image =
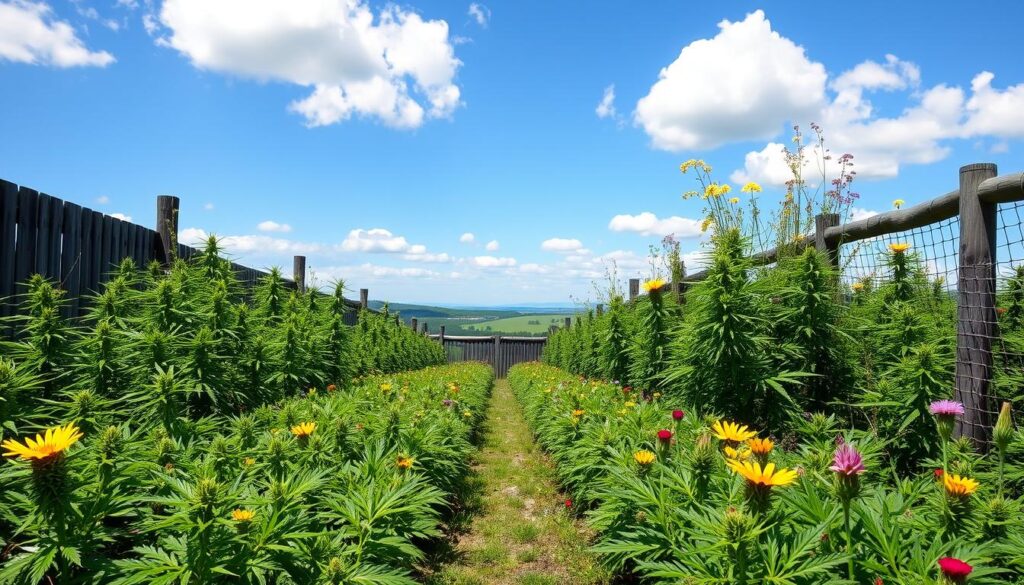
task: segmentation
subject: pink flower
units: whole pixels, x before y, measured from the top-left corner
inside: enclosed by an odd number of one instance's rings
[[[973,567],[964,561],[950,557],[944,557],[937,560],[943,575],[955,583],[963,583],[966,578],[972,571]]]
[[[683,419],[685,415],[684,411],[680,410],[677,409],[672,412],[672,418],[677,421],[681,420]]]
[[[964,414],[965,410],[963,404],[959,402],[951,400],[940,400],[931,403],[929,406],[929,412],[935,416],[944,417],[952,417]]]
[[[833,464],[829,469],[844,477],[849,477],[861,474],[866,470],[863,464],[862,456],[852,444],[844,443],[836,449],[834,456]]]

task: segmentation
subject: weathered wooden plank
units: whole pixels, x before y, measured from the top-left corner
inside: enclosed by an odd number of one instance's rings
[[[61,268],[60,279],[67,294],[68,304],[66,310],[66,316],[76,318],[79,314],[79,297],[81,293],[81,266],[80,259],[82,222],[81,217],[82,208],[76,204],[65,202],[63,208],[61,259],[60,264]]]
[[[13,313],[15,286],[14,288],[15,276],[16,229],[18,216],[18,186],[7,181],[0,180],[0,315],[7,316]]]
[[[36,243],[38,220],[37,216],[39,197],[37,191],[22,186],[18,193],[18,212],[17,235],[15,262],[15,294],[23,294],[26,290],[24,285],[35,269]]]
[[[103,215],[101,219],[101,236],[100,243],[101,249],[98,274],[97,291],[102,287],[98,286],[106,282],[113,262],[114,244],[114,218],[109,216]]]
[[[49,268],[51,236],[51,204],[54,198],[41,192],[38,197],[38,201],[36,213],[37,217],[36,247],[34,260],[33,273],[41,275],[48,279],[54,278]]]
[[[92,274],[96,263],[95,258],[96,253],[94,227],[94,211],[87,208],[81,208],[81,236],[79,256],[80,290],[83,298],[80,304],[79,311],[81,315],[86,304],[84,298],[92,293],[94,285]]]
[[[988,179],[982,182],[978,187],[978,196],[981,201],[988,203],[1007,203],[1017,201],[1024,200],[1024,173],[1016,173],[1008,175],[1000,176]]]
[[[60,281],[63,288],[63,283],[61,280],[61,268],[62,246],[64,218],[64,209],[65,201],[55,198],[51,202],[51,230],[49,248],[50,252],[49,269],[54,279]]]

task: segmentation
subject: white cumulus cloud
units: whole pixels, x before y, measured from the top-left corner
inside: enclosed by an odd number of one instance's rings
[[[636,215],[622,214],[614,216],[609,223],[608,228],[612,231],[637,233],[644,236],[662,236],[673,235],[678,239],[699,237],[702,233],[700,227],[701,221],[693,219],[676,216],[661,218],[650,212],[643,212]]]
[[[563,253],[578,252],[584,249],[581,241],[577,239],[557,238],[551,238],[542,242],[541,247],[542,250]]]
[[[485,249],[490,252],[499,250],[500,246],[499,242],[496,240],[492,240],[486,244]]]
[[[85,66],[105,67],[115,61],[114,56],[105,51],[93,51],[87,48],[69,23],[57,19],[48,3],[25,0],[0,1],[0,59],[20,63],[52,66],[62,68]]]
[[[709,149],[728,142],[774,137],[788,120],[805,118],[819,111],[825,100],[825,84],[827,76],[824,66],[808,59],[803,48],[773,31],[763,11],[757,10],[738,22],[723,21],[719,23],[720,32],[713,38],[697,40],[683,48],[676,60],[663,69],[647,95],[637,102],[635,120],[651,138],[655,148],[670,150],[698,148]]]
[[[348,252],[385,253],[402,253],[409,251],[410,245],[404,237],[395,235],[391,231],[381,228],[364,229],[359,228],[351,230],[341,245],[341,249]]]
[[[470,244],[475,242],[475,235],[470,232],[466,232],[461,235],[459,239],[460,243]]]
[[[126,222],[132,222],[132,217],[128,215],[121,213],[111,213],[109,216]]]
[[[391,4],[375,14],[364,0],[331,0],[288,2],[276,0],[164,0],[159,16],[164,31],[158,42],[184,54],[195,67],[263,81],[281,81],[313,89],[308,97],[292,102],[288,109],[301,115],[308,126],[323,126],[346,121],[354,115],[375,118],[394,128],[416,128],[427,118],[448,117],[460,103],[460,88],[452,82],[461,62],[455,56],[445,20],[426,20],[418,14]]]
[[[480,26],[485,27],[487,26],[491,16],[491,12],[489,8],[479,3],[470,3],[468,10],[468,15],[472,17]]]
[[[476,267],[485,268],[514,267],[517,263],[516,259],[511,257],[480,256],[476,256],[470,259],[470,263]]]
[[[595,109],[596,115],[600,118],[613,118],[617,116],[616,108],[614,104],[615,96],[615,86],[613,84],[606,87],[601,100]]]
[[[292,231],[292,227],[288,224],[284,223],[280,223],[270,220],[259,222],[258,227],[259,231],[266,232],[270,232],[287,233]]]

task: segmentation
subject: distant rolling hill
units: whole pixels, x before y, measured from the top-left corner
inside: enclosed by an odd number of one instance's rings
[[[547,333],[551,325],[560,325],[565,317],[575,312],[574,308],[549,304],[492,307],[443,307],[403,303],[387,303],[388,309],[391,313],[398,313],[407,324],[415,317],[420,325],[427,324],[429,331],[433,333],[439,332],[441,325],[445,326],[447,335],[543,335]],[[381,301],[369,301],[372,309],[380,310],[386,304]]]

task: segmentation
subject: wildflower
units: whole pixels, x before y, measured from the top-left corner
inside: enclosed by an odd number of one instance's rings
[[[941,437],[944,443],[948,441],[954,429],[956,416],[963,415],[965,411],[962,403],[951,400],[940,400],[931,403],[928,408],[930,413],[935,416],[938,430]]]
[[[572,411],[572,416],[575,417],[580,417],[585,414],[585,411],[581,409],[576,409]]]
[[[750,485],[756,488],[768,488],[776,486],[781,487],[789,485],[795,482],[798,475],[796,471],[788,469],[776,469],[775,463],[767,463],[763,468],[757,461],[748,461],[728,460],[727,465],[733,470],[744,477]]]
[[[762,191],[762,187],[755,182],[747,182],[741,189],[742,192],[749,193],[754,193]]]
[[[900,209],[905,203],[906,202],[902,199],[895,199],[892,203],[895,209]]]
[[[720,440],[732,443],[740,443],[756,436],[756,432],[750,431],[746,425],[741,425],[734,422],[720,420],[714,423],[712,430],[715,436]]]
[[[939,567],[943,575],[953,583],[963,583],[974,568],[964,561],[950,557],[943,557],[938,560]]]
[[[727,194],[731,192],[731,186],[727,184],[724,184],[719,186],[717,190],[718,194],[719,195],[723,195]]]
[[[307,437],[313,433],[316,428],[316,422],[304,422],[291,427],[290,431],[295,436],[301,438]]]
[[[951,400],[941,400],[930,403],[929,407],[929,412],[936,416],[955,416],[964,414],[965,410],[963,404],[959,402]]]
[[[247,466],[251,466],[255,464],[255,459],[251,457],[246,457],[243,461],[244,465]]]
[[[865,471],[862,456],[852,444],[844,443],[837,448],[834,454],[833,464],[829,469],[841,476],[846,477],[851,477],[859,475]]]
[[[572,507],[572,503],[573,504],[571,499],[566,499],[564,502],[564,506],[568,509]]]
[[[706,232],[713,222],[713,218],[709,216],[704,219],[701,224],[701,232]]]
[[[764,456],[768,455],[773,449],[775,443],[770,439],[755,438],[749,440],[747,443],[751,452],[755,454],[755,455]]]
[[[624,394],[628,394],[632,391],[632,387],[630,386],[624,386],[622,390]]]
[[[380,389],[380,390],[386,393],[391,391],[393,387],[391,383],[383,383],[379,385]]]
[[[672,431],[667,429],[658,430],[657,437],[660,443],[668,443],[672,440],[673,435]]]
[[[865,286],[862,282],[856,282],[851,285],[851,289],[855,292],[860,292],[864,290]]]
[[[643,291],[649,294],[653,292],[659,292],[666,284],[664,280],[659,278],[655,278],[644,282],[642,285]]]
[[[467,410],[464,410],[463,415],[463,416],[467,418],[472,416],[472,415],[471,411]]]
[[[944,474],[944,470],[941,468],[935,468],[933,472],[934,477],[938,480],[942,478]]]
[[[236,522],[247,523],[253,520],[255,515],[252,510],[237,508],[232,511],[232,517]]]
[[[737,204],[741,201],[740,200],[738,197],[733,197],[728,200],[730,204],[736,205]]]
[[[3,456],[12,457],[19,457],[24,460],[48,461],[58,457],[83,436],[79,429],[72,422],[63,427],[59,426],[47,429],[44,434],[37,434],[34,440],[30,437],[26,437],[24,443],[11,439],[3,442],[2,447],[5,451]]]
[[[450,399],[444,399],[443,401],[442,399],[442,404],[446,407],[451,407],[454,403],[455,402]]]
[[[675,409],[677,410],[673,410],[672,414],[672,418],[676,421],[680,421],[684,418],[685,414],[683,410]]]
[[[635,462],[642,467],[647,467],[654,463],[656,456],[653,452],[646,450],[639,450],[634,453],[633,457]]]
[[[882,578],[877,576],[873,582],[873,585],[884,585],[884,582]]]
[[[403,455],[399,455],[396,459],[396,467],[402,470],[406,470],[411,468],[414,462],[413,458]]]
[[[632,408],[636,407],[637,403],[634,401],[626,401],[623,406],[627,408]]]
[[[1007,313],[1007,308],[1003,307],[997,307],[996,310],[997,315],[1001,316]]]
[[[336,385],[334,384],[329,384],[326,389],[328,391],[326,392],[332,393],[336,391]]]
[[[965,497],[974,493],[980,485],[978,481],[973,479],[955,474],[944,474],[943,482],[947,494],[956,497]]]
[[[893,254],[901,254],[907,252],[910,248],[912,244],[906,243],[893,243],[888,245],[890,250]]]

